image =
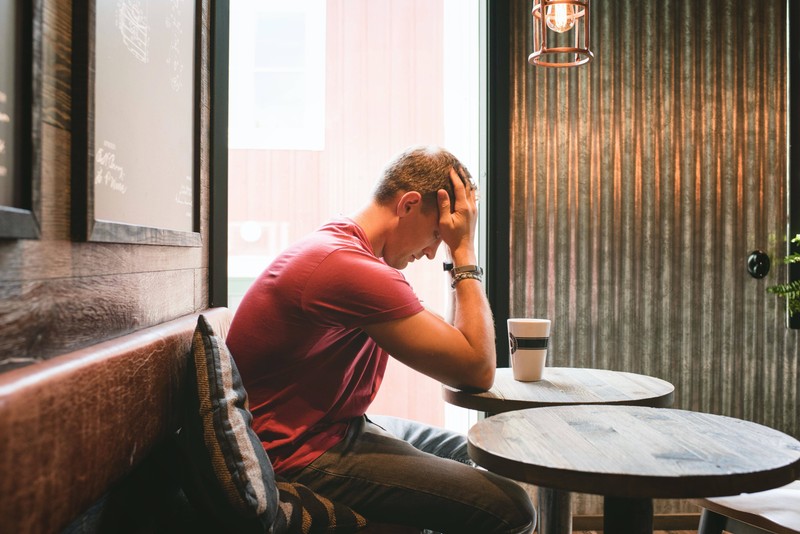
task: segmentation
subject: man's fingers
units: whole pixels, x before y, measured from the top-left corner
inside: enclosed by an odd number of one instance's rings
[[[437,192],[440,209],[440,220],[446,217],[449,217],[451,213],[450,200],[449,195],[445,189],[441,189]]]
[[[451,181],[453,185],[455,196],[458,197],[460,191],[465,191],[465,185],[463,180],[459,174],[457,173],[455,169],[451,167],[450,171],[450,175]]]
[[[451,166],[450,173],[451,184],[453,188],[453,195],[451,199],[444,190],[438,190],[438,199],[440,207],[440,224],[444,224],[449,220],[448,216],[457,212],[463,214],[474,212],[476,188],[472,180],[465,177],[463,168],[457,169]]]

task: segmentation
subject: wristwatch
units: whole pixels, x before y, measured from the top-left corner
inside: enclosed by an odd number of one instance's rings
[[[453,278],[460,274],[473,273],[479,276],[483,276],[484,272],[482,268],[476,265],[466,265],[458,267],[454,267],[454,264],[451,262],[444,262],[443,266],[443,270],[449,271]]]
[[[466,265],[458,267],[454,267],[453,263],[445,262],[443,266],[444,270],[449,271],[453,280],[451,284],[451,288],[455,289],[456,285],[461,281],[467,279],[473,279],[482,282],[482,277],[484,272],[482,268],[476,265]]]

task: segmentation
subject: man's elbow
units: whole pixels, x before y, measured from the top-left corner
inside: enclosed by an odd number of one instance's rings
[[[473,373],[468,382],[465,386],[458,388],[460,389],[478,392],[483,392],[488,390],[493,386],[495,375],[495,367],[493,364]]]
[[[491,365],[483,374],[482,379],[481,388],[485,390],[489,390],[493,386],[495,377],[496,365]]]

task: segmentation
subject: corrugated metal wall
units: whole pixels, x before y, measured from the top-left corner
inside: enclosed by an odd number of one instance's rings
[[[530,1],[515,1],[512,26],[511,241],[511,315],[546,317],[553,319],[551,364],[617,369],[656,375],[676,384],[676,407],[728,415],[755,421],[800,437],[798,398],[798,332],[786,329],[784,301],[765,293],[766,286],[783,281],[786,220],[786,0],[595,0],[591,7],[593,62],[577,69],[536,69],[526,62],[531,49]],[[768,278],[756,280],[746,272],[746,259],[753,249],[767,250],[774,263]]]

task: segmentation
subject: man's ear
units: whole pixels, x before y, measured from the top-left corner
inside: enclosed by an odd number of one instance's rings
[[[416,191],[411,191],[402,194],[396,205],[397,213],[397,217],[403,217],[411,213],[416,208],[421,208],[422,198],[421,194]]]

